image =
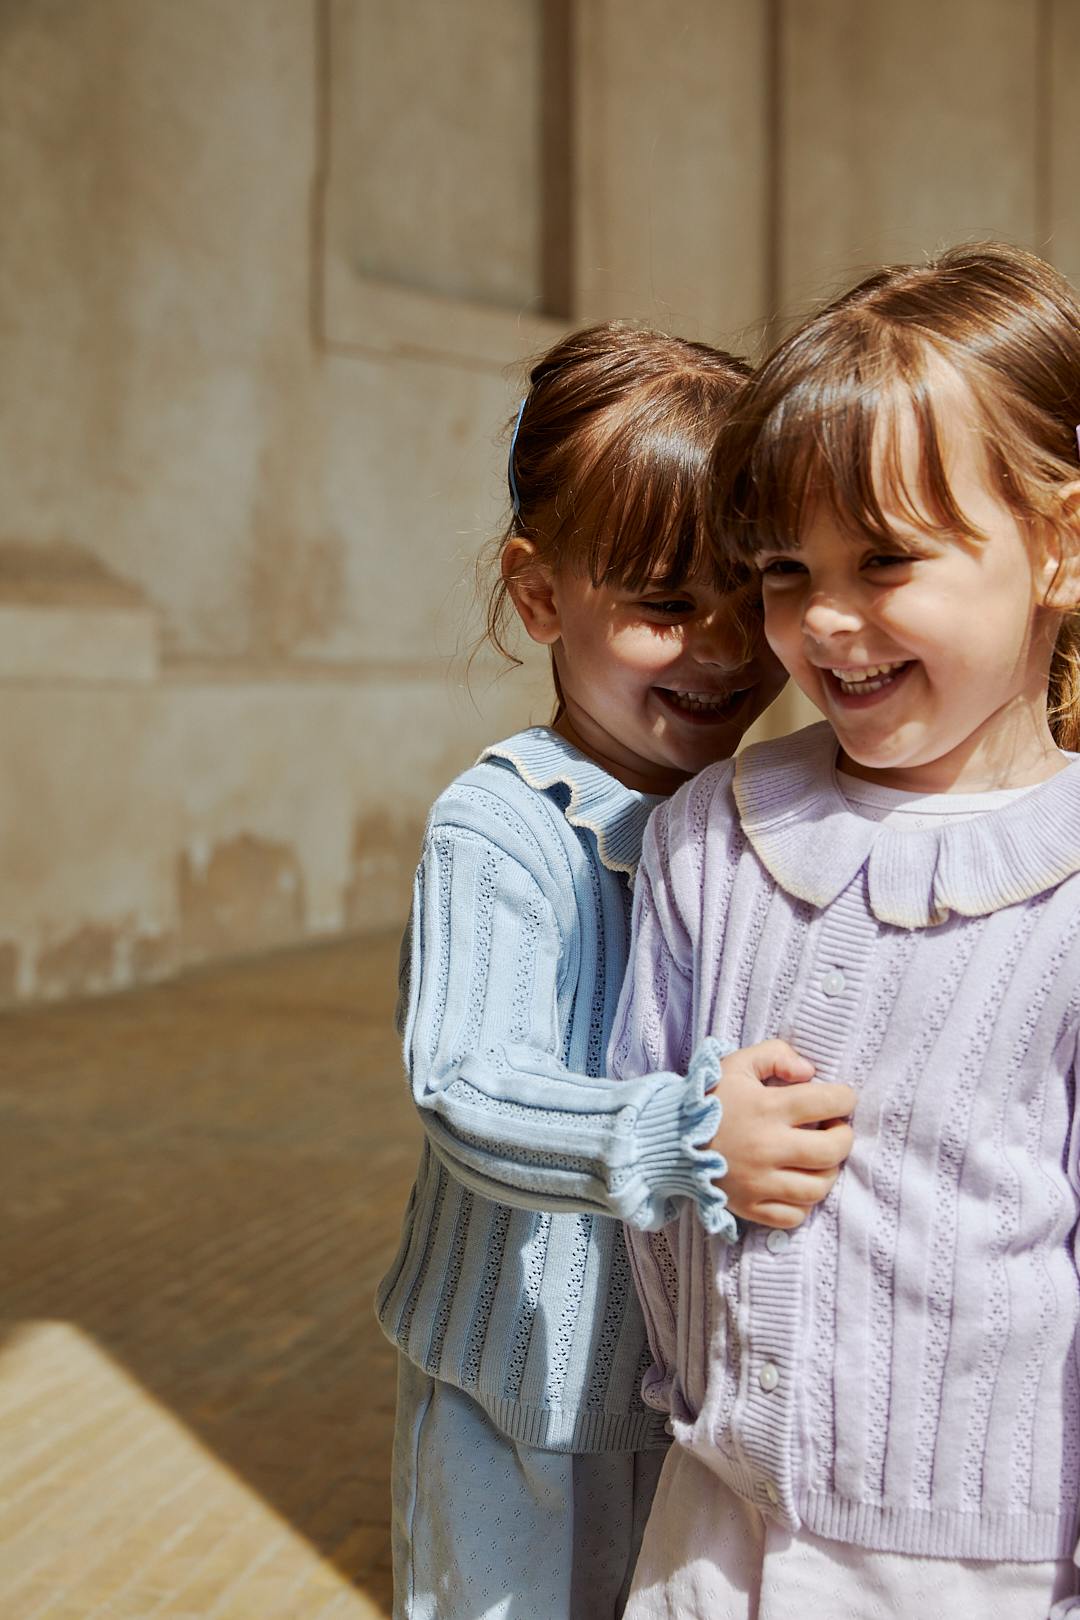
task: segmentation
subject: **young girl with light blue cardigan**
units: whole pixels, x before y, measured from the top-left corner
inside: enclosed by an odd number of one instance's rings
[[[763,1086],[765,1076],[803,1082],[813,1070],[779,1041],[727,1059],[705,1038],[681,1065],[620,1086],[605,1076],[605,1052],[627,954],[631,880],[648,814],[693,771],[730,753],[784,678],[761,640],[757,593],[713,568],[705,548],[701,492],[711,441],[746,368],[708,347],[615,325],[570,336],[535,366],[510,449],[512,518],[502,544],[499,603],[512,603],[531,637],[552,649],[557,718],[493,746],[437,800],[416,877],[403,1001],[406,1066],[427,1137],[397,1256],[377,1296],[380,1321],[401,1352],[393,1480],[395,1617],[405,1620],[613,1620],[621,1611],[667,1438],[665,1415],[644,1404],[638,1387],[649,1357],[619,1220],[655,1228],[684,1208],[707,1231],[734,1225],[733,1211],[790,1228],[829,1190],[851,1138],[847,1125],[805,1132],[799,1124],[835,1120],[851,1110],[846,1086]]]

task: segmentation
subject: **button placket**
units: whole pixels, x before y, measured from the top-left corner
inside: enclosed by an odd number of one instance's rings
[[[733,1424],[754,1477],[753,1493],[763,1509],[786,1523],[794,1512],[803,1462],[800,1452],[796,1377],[802,1378],[801,1347],[809,1326],[803,1310],[805,1231],[768,1230],[751,1239],[739,1275],[740,1302],[747,1307],[747,1330],[742,1343],[741,1396]],[[852,883],[850,896],[841,896],[825,916],[808,919],[804,951],[784,1037],[814,1064],[818,1080],[843,1080],[863,996],[863,967],[876,935],[876,923],[865,920],[860,884]],[[766,1485],[771,1484],[778,1500],[773,1502]]]

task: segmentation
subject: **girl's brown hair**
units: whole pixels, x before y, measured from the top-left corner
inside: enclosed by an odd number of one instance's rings
[[[887,501],[918,529],[946,535],[983,536],[958,507],[946,476],[943,427],[956,396],[940,394],[943,366],[964,384],[980,420],[983,447],[997,491],[1034,539],[1052,530],[1074,555],[1080,548],[1080,531],[1061,501],[1063,487],[1078,480],[1077,425],[1080,421],[1080,303],[1066,280],[1037,256],[999,243],[951,247],[922,265],[896,265],[874,273],[802,325],[766,360],[719,433],[711,471],[713,533],[720,553],[747,561],[763,547],[796,544],[809,510],[822,498],[851,532],[886,542],[893,534],[877,484],[884,472]],[[1058,745],[1080,749],[1080,611],[1063,614],[1051,670],[1048,708]],[[904,487],[898,439],[899,406],[914,411],[920,458],[917,488]]]
[[[729,403],[750,374],[749,365],[729,352],[615,321],[578,331],[561,340],[534,365],[510,455],[515,509],[495,548],[500,561],[507,542],[519,537],[531,543],[533,564],[581,570],[597,585],[607,581],[635,591],[660,580],[676,584],[702,569],[725,588],[746,577],[745,566],[733,571],[709,546],[705,522],[706,476],[712,444]],[[506,658],[518,662],[504,641],[510,605],[502,568],[487,603],[487,637]]]

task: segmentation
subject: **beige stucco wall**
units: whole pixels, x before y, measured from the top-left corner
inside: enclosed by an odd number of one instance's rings
[[[0,668],[1,998],[96,990],[204,958],[310,934],[399,921],[426,804],[490,734],[544,709],[527,681],[493,686],[482,667],[471,700],[451,656],[465,637],[469,558],[500,517],[496,438],[514,387],[498,366],[451,368],[436,358],[327,353],[312,328],[318,104],[317,7],[288,0],[172,5],[165,0],[97,0],[86,6],[31,4],[0,13],[0,183],[9,223],[0,246],[0,431],[3,437],[0,566],[10,621]],[[126,601],[83,600],[75,563],[88,556],[102,562]],[[61,541],[74,564],[34,577],[25,549]]]
[[[494,684],[483,660],[470,696],[455,654],[472,632],[470,560],[504,515],[504,426],[518,394],[522,361],[560,329],[560,317],[423,292],[364,274],[363,208],[410,192],[410,171],[357,188],[354,97],[369,0],[93,0],[0,7],[0,443],[0,877],[0,1001],[102,989],[217,955],[401,918],[423,812],[438,789],[490,737],[547,712],[542,662]],[[626,314],[727,343],[754,345],[768,320],[870,259],[984,228],[1031,240],[1080,270],[1080,227],[1067,190],[1074,110],[1067,61],[1080,61],[1080,32],[1067,0],[915,0],[904,9],[844,0],[581,0],[569,7],[574,174],[571,278],[575,319]],[[478,30],[474,81],[514,82],[524,28],[484,29],[485,0],[460,0]],[[523,275],[509,244],[496,284]]]

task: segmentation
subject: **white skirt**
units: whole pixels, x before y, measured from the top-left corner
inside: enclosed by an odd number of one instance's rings
[[[817,1537],[803,1530],[795,1535],[769,1521],[681,1446],[674,1446],[665,1459],[626,1609],[626,1620],[862,1620],[1047,1620],[1053,1602],[1077,1591],[1077,1570],[1070,1560],[1030,1563],[940,1559],[868,1550]]]

